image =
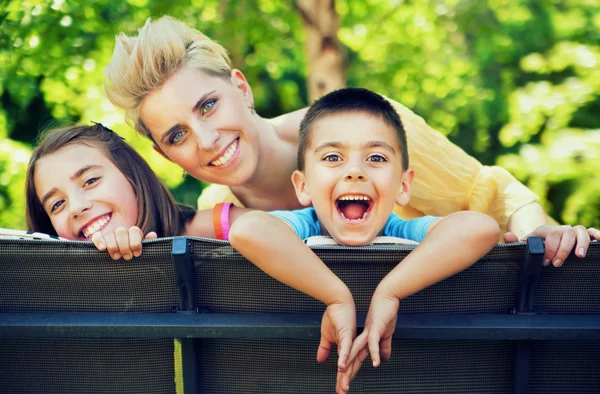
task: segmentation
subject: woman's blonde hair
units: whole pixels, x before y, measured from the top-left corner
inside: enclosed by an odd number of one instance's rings
[[[105,88],[109,100],[116,106],[126,110],[126,119],[137,131],[151,139],[150,133],[139,118],[139,109],[141,101],[150,93],[161,86],[165,81],[184,66],[189,65],[211,75],[229,79],[231,71],[230,61],[227,52],[223,47],[200,32],[171,17],[166,16],[152,22],[149,17],[143,27],[139,29],[137,37],[128,36],[123,33],[117,34],[113,55],[110,63],[105,70],[106,77]]]

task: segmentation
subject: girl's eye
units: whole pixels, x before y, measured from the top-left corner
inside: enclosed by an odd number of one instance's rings
[[[178,131],[172,134],[171,135],[169,139],[169,144],[175,144],[182,140],[184,136],[184,134],[182,131]]]
[[[205,102],[202,107],[203,113],[205,113],[211,110],[214,105],[215,105],[217,100],[216,99],[212,99]]]
[[[340,161],[341,159],[338,154],[333,154],[328,154],[327,155],[323,157],[323,161],[334,162]]]
[[[370,156],[369,156],[367,160],[369,161],[376,162],[385,162],[388,160],[382,155],[378,154],[374,154]]]
[[[62,200],[55,202],[52,206],[51,204],[50,211],[51,213],[55,212],[63,203],[63,201]]]
[[[84,186],[88,186],[92,185],[97,182],[99,181],[100,177],[93,177],[85,181]]]

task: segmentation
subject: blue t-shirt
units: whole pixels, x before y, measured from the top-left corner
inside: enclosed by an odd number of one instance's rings
[[[430,224],[439,218],[438,217],[426,216],[409,220],[405,220],[392,213],[384,226],[383,231],[378,235],[397,237],[412,240],[420,243],[425,237]],[[317,236],[321,235],[321,230],[315,209],[311,207],[305,209],[290,211],[283,210],[277,211],[271,211],[270,214],[281,219],[290,225],[301,239],[305,239],[312,236]]]

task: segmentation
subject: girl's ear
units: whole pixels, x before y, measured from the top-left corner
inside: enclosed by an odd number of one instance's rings
[[[408,204],[411,195],[412,189],[412,182],[414,178],[414,171],[410,168],[403,172],[402,181],[397,193],[396,199],[396,203],[401,206],[404,206]]]
[[[302,205],[307,207],[311,205],[312,201],[309,193],[306,187],[305,178],[303,172],[296,170],[292,175],[292,182],[294,186],[298,200]]]
[[[240,70],[236,69],[232,69],[230,79],[233,85],[242,91],[246,100],[247,104],[249,108],[254,106],[254,100],[252,90],[244,75]]]
[[[158,147],[154,142],[152,145],[153,149],[166,159],[170,161],[172,161],[162,150],[160,147]]]

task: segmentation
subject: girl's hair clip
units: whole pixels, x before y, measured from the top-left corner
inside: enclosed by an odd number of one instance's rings
[[[122,140],[125,141],[125,138],[121,136],[115,132],[111,129],[105,126],[102,123],[98,122],[92,121],[90,122],[101,127],[105,132],[109,132],[114,134]]]

